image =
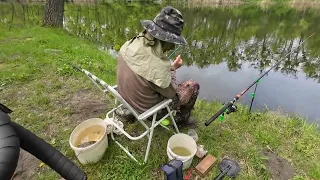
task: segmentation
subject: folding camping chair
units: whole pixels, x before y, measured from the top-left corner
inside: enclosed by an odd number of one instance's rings
[[[114,108],[107,113],[105,120],[107,124],[111,124],[113,129],[111,131],[111,138],[134,160],[139,163],[134,156],[130,153],[128,149],[127,149],[115,139],[114,134],[114,128],[119,131],[124,135],[131,140],[139,140],[146,136],[148,137],[148,142],[144,159],[144,163],[146,163],[148,158],[151,144],[154,130],[154,128],[160,125],[166,129],[171,130],[167,127],[162,125],[161,122],[169,116],[171,117],[171,120],[177,133],[179,133],[179,130],[175,122],[173,115],[175,112],[174,110],[170,110],[169,105],[172,101],[172,99],[168,99],[164,100],[156,105],[145,112],[141,114],[136,111],[130,104],[125,101],[117,91],[117,86],[111,86],[86,70],[72,65],[76,69],[86,74],[103,92],[107,94],[109,91],[115,99],[114,104]],[[136,137],[129,135],[123,128],[118,125],[115,115],[115,111],[123,107],[128,109],[145,129],[143,133]],[[157,120],[157,111],[166,108],[168,113],[159,120]],[[153,115],[151,126],[148,126],[144,121]]]

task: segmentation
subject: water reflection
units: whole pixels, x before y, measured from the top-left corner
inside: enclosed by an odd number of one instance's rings
[[[188,38],[189,46],[183,47],[180,53],[185,57],[186,65],[190,66],[194,64],[200,68],[204,68],[214,64],[227,63],[229,71],[236,71],[242,68],[242,64],[246,62],[256,69],[262,71],[293,50],[293,53],[287,56],[276,70],[284,74],[289,74],[295,77],[299,68],[309,77],[320,83],[320,68],[319,51],[315,47],[319,46],[320,40],[319,36],[315,36],[305,44],[301,45],[305,38],[320,29],[317,25],[320,20],[319,13],[310,9],[301,12],[287,7],[275,6],[265,10],[255,6],[242,6],[235,8],[180,8],[184,15],[186,25],[183,32],[186,37],[195,29],[199,27],[192,37]],[[152,19],[156,12],[161,9],[161,6],[113,5],[88,6],[72,5],[68,5],[66,9],[65,20],[65,28],[69,31],[86,38],[92,39],[110,48],[119,49],[122,44],[142,30],[139,20],[144,19]]]
[[[259,84],[256,93],[253,105],[253,109],[258,110],[256,109],[262,110],[266,109],[271,110],[277,110],[278,108],[290,114],[295,114],[303,117],[311,121],[314,121],[320,124],[320,114],[318,111],[320,107],[319,101],[320,99],[320,95],[319,93],[320,85],[311,79],[305,79],[305,75],[301,72],[297,72],[298,79],[288,77],[279,72],[272,72],[263,78]],[[217,100],[223,102],[228,102],[236,95],[246,88],[249,85],[260,75],[260,71],[250,68],[250,64],[246,63],[242,64],[242,69],[236,72],[229,71],[227,65],[223,63],[218,65],[211,65],[204,69],[200,69],[196,66],[183,67],[177,71],[178,75],[176,79],[180,82],[190,79],[196,80],[201,86],[199,96],[207,100]],[[250,105],[251,99],[251,93],[255,90],[252,87],[237,103]],[[216,112],[212,112],[213,115]]]

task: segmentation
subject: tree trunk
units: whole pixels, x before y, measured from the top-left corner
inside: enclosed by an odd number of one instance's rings
[[[53,26],[62,27],[63,25],[64,4],[64,0],[47,0],[45,8],[43,23],[44,26]]]

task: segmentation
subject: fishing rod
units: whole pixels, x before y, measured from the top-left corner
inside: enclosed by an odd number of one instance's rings
[[[286,56],[281,59],[268,70],[264,73],[256,80],[244,90],[239,94],[234,97],[230,102],[225,105],[215,114],[206,122],[205,121],[205,126],[207,126],[211,124],[215,119],[225,112],[227,112],[227,114],[232,113],[230,112],[235,112],[236,108],[237,107],[233,104],[238,100],[253,86],[257,83],[270,71],[281,63],[283,59],[294,52],[294,50],[293,50],[286,55]],[[311,37],[317,32],[315,32],[312,34],[304,41],[298,46],[297,47],[295,50],[303,44]]]

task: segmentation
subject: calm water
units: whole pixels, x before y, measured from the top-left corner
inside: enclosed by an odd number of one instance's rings
[[[185,21],[184,36],[188,38],[188,45],[177,52],[182,55],[185,65],[178,72],[178,82],[193,79],[198,81],[201,87],[200,98],[211,100],[229,101],[244,89],[275,62],[294,50],[293,54],[284,59],[278,68],[272,71],[259,83],[254,104],[254,109],[266,109],[274,110],[280,107],[284,111],[297,114],[311,121],[320,123],[320,34],[317,34],[308,40],[305,44],[301,45],[305,38],[314,32],[319,32],[320,12],[312,9],[306,9],[298,10],[283,6],[274,6],[266,8],[251,6],[208,8],[190,8],[178,6],[184,16]],[[89,6],[71,5],[65,6],[65,13],[64,28],[68,31],[101,44],[102,48],[118,50],[124,42],[142,30],[139,20],[144,19],[152,19],[163,6],[155,5],[129,5],[114,4],[110,5]],[[15,7],[16,15],[12,23],[11,18],[11,12],[12,8],[1,5],[1,22],[14,26],[18,24],[40,24],[43,6],[30,6],[23,8]],[[238,103],[249,104],[253,87]],[[196,29],[193,35],[188,37]]]

